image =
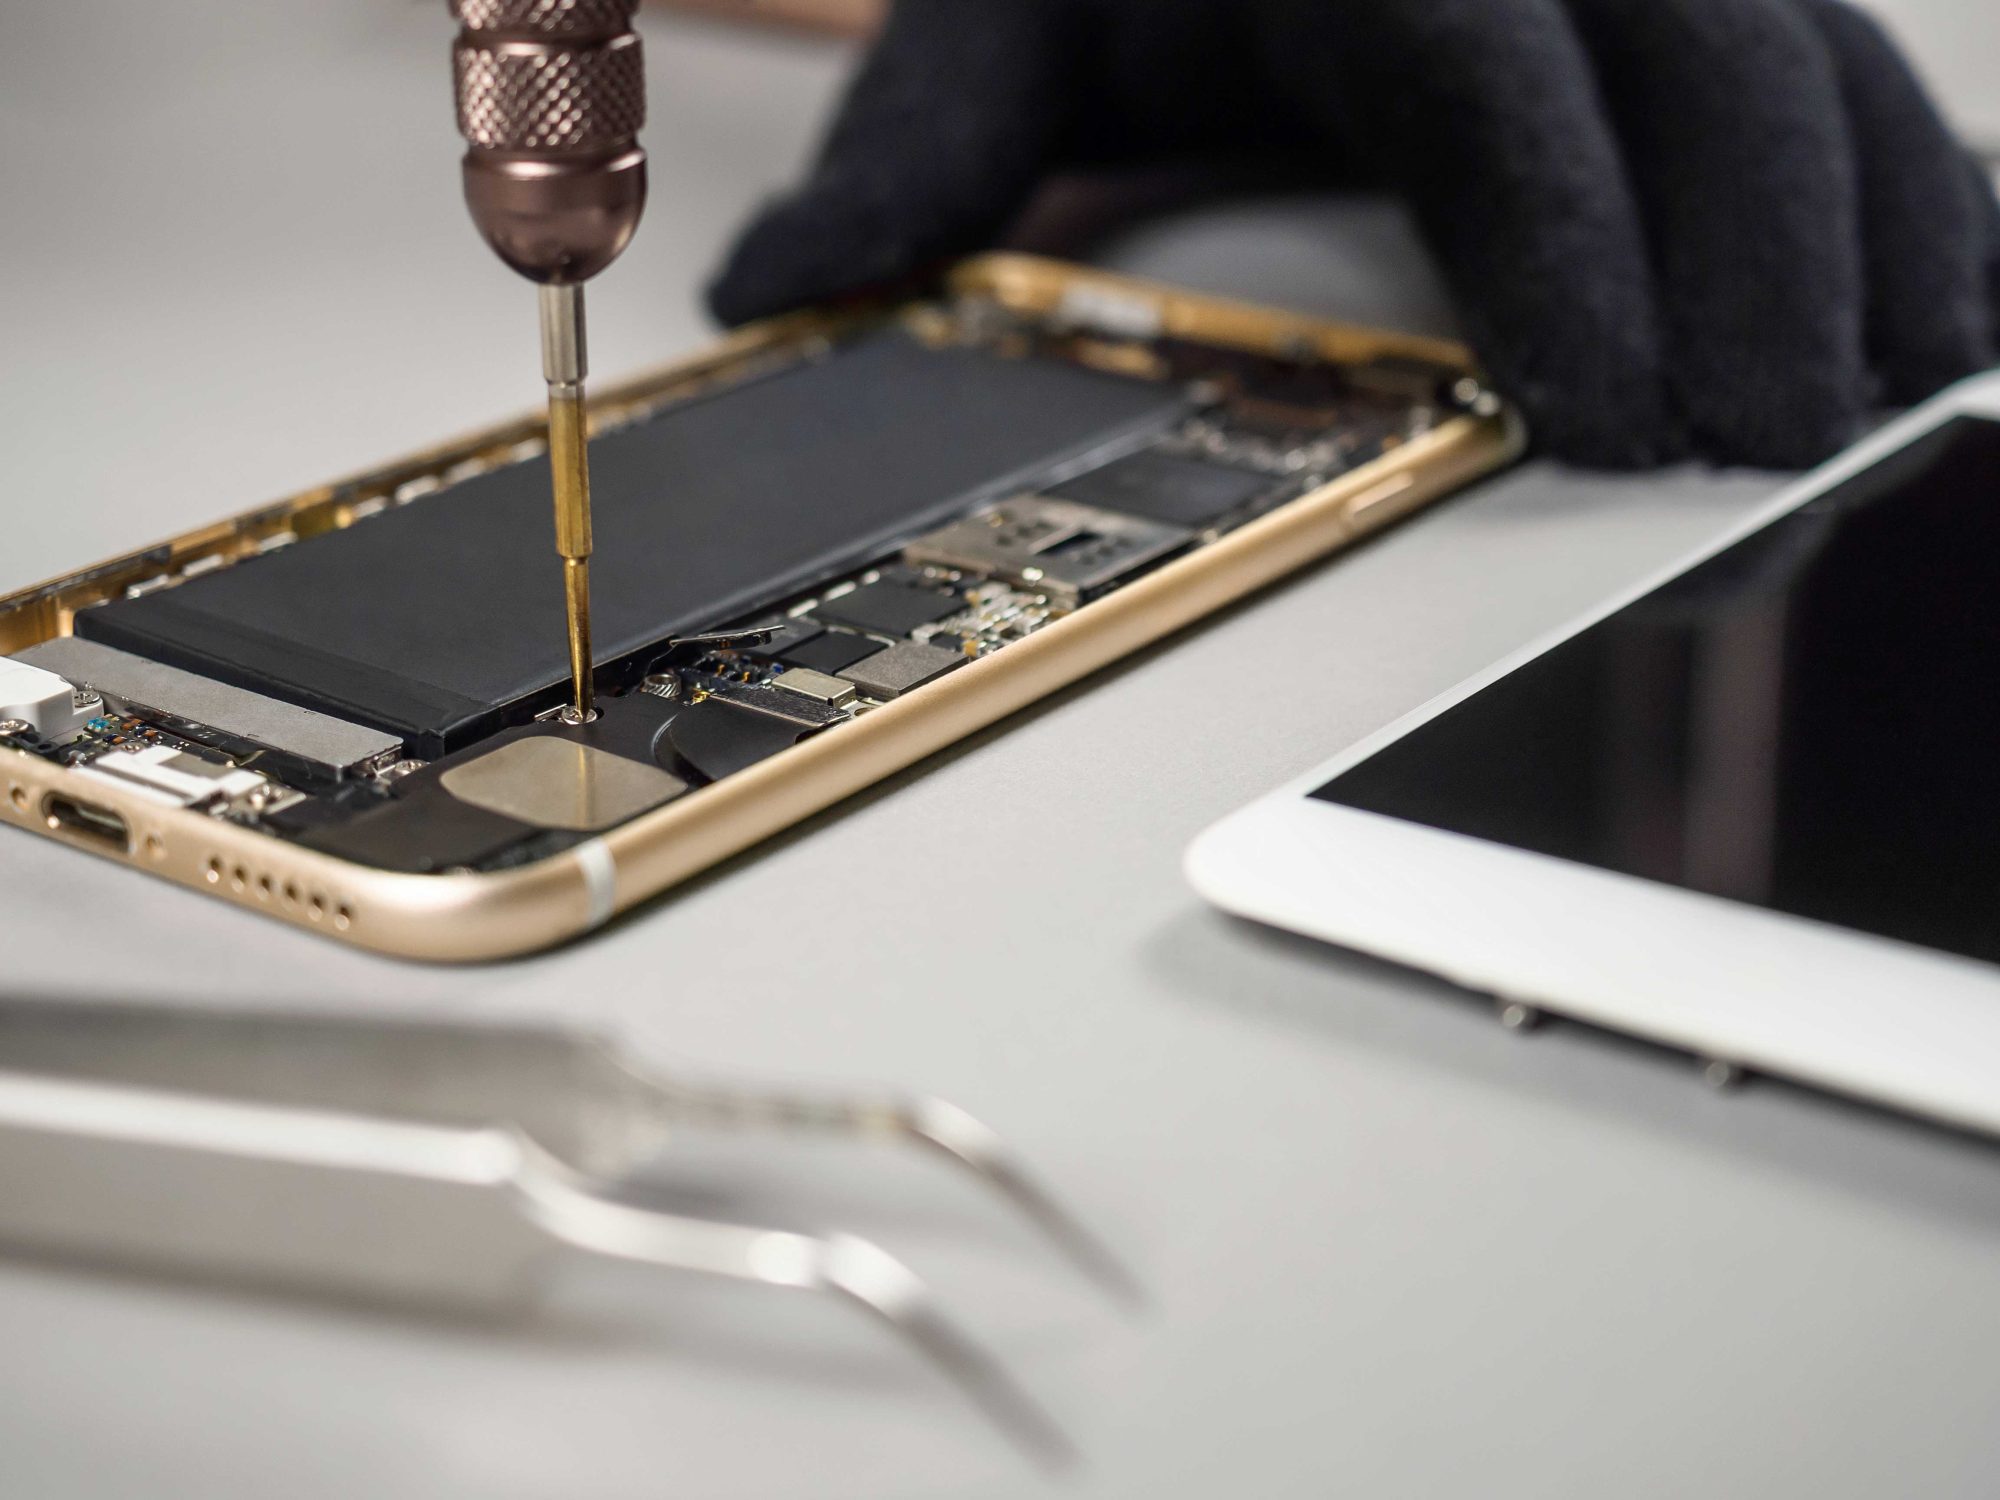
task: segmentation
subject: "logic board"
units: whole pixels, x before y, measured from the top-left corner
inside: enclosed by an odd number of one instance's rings
[[[409,875],[494,875],[533,867],[819,739],[859,733],[873,715],[951,687],[951,680],[1236,537],[1246,540],[1335,489],[1348,496],[1347,520],[1316,551],[1359,529],[1355,499],[1439,491],[1466,476],[1412,485],[1441,437],[1477,437],[1477,470],[1505,461],[1514,438],[1505,409],[1446,345],[1339,358],[1302,335],[1274,349],[1194,336],[1103,277],[1049,306],[1027,307],[975,281],[947,296],[813,327],[608,405],[593,431],[605,599],[597,722],[566,725],[542,448],[530,428],[428,468],[391,470],[342,492],[332,519],[246,527],[219,558],[173,559],[151,576],[84,575],[51,586],[56,629],[0,658],[0,745],[74,774],[42,809],[50,832],[113,852],[138,846],[130,819],[92,799],[105,788],[366,869]],[[347,930],[350,905],[315,888],[293,894],[306,920]],[[257,900],[255,874],[217,855],[205,878]],[[444,589],[413,590],[394,571],[456,558]],[[0,602],[0,642],[19,630],[34,597]]]

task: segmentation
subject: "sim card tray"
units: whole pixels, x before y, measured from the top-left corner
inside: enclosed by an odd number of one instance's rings
[[[689,1082],[649,1072],[602,1038],[562,1031],[239,1015],[116,1005],[0,1001],[0,1242],[29,1252],[485,1311],[527,1305],[566,1251],[829,1295],[858,1306],[890,1327],[1038,1459],[1056,1463],[1070,1455],[1065,1437],[1004,1370],[944,1315],[922,1283],[898,1261],[866,1241],[840,1234],[821,1237],[684,1216],[620,1198],[618,1185],[663,1156],[674,1133],[692,1124],[832,1133],[918,1144],[958,1164],[1019,1208],[1095,1280],[1129,1298],[1135,1289],[1112,1256],[1021,1169],[987,1128],[945,1102],[776,1093]]]

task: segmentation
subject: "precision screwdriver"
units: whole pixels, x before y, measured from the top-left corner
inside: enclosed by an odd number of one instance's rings
[[[583,284],[618,257],[637,228],[646,200],[646,158],[636,139],[646,116],[641,41],[631,27],[636,0],[451,0],[460,28],[453,53],[459,129],[469,146],[463,163],[464,193],[476,226],[503,261],[539,285],[542,356],[548,395],[548,446],[553,478],[557,550],[562,559],[573,702],[563,717],[579,724],[595,718],[591,645],[589,563],[592,541],[584,384],[587,368]]]

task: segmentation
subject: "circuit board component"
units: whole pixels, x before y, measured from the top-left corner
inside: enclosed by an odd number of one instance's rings
[[[872,634],[894,638],[908,637],[916,628],[935,623],[957,612],[960,606],[955,598],[939,591],[881,579],[840,595],[823,599],[814,612],[818,618]]]
[[[17,659],[108,696],[123,709],[166,724],[179,724],[220,742],[234,741],[246,750],[262,750],[291,761],[302,771],[338,780],[397,755],[403,742],[396,736],[304,708],[71,635],[53,639],[25,650]]]
[[[205,809],[244,797],[269,784],[262,775],[221,760],[211,760],[164,744],[111,750],[77,769],[79,777],[118,784],[165,805]]]
[[[1271,476],[1189,455],[1146,449],[1097,468],[1045,491],[1046,496],[1158,522],[1164,525],[1198,530],[1209,526],[1275,488]]]
[[[993,575],[1014,584],[1036,587],[1072,606],[1096,597],[1114,585],[1179,552],[1194,540],[1195,533],[1187,527],[1172,526],[1047,496],[1029,495],[998,502],[910,544],[904,554],[907,561]]]
[[[843,707],[853,702],[857,691],[852,683],[804,668],[795,668],[781,673],[772,680],[772,686],[782,691],[793,693],[832,708]]]
[[[925,644],[905,642],[894,645],[848,669],[842,676],[863,693],[878,700],[893,700],[968,663],[964,655]]]
[[[54,740],[75,732],[103,709],[100,700],[89,690],[75,686],[61,676],[23,660],[0,658],[0,722],[9,722],[45,740]]]
[[[802,668],[826,675],[837,675],[883,648],[882,643],[844,631],[815,628],[809,636],[772,653],[773,659],[789,667]]]

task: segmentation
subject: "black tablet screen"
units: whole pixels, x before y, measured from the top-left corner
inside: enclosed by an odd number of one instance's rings
[[[2000,961],[2000,422],[1964,416],[1757,532],[1453,707],[1313,793],[1323,800],[1971,956]]]

